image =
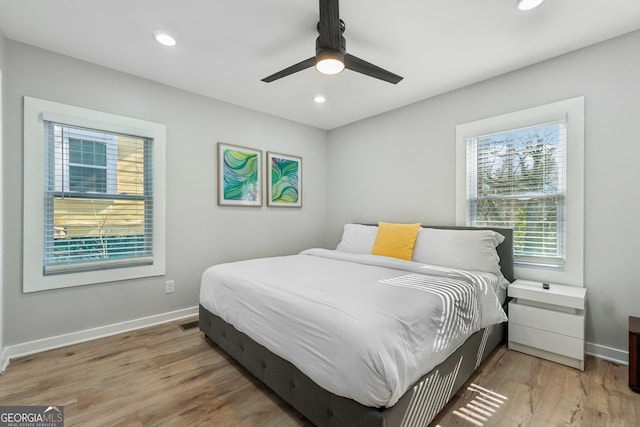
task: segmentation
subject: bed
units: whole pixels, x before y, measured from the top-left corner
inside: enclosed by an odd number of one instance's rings
[[[345,224],[345,233],[336,251],[312,249],[296,255],[243,261],[212,266],[203,273],[200,298],[200,329],[209,338],[317,426],[425,426],[430,422],[505,336],[504,307],[507,284],[513,281],[513,238],[511,229],[456,227],[420,227],[412,259],[407,261],[371,255],[369,246],[375,238],[375,226],[349,225],[357,234],[349,233]],[[488,266],[476,263],[476,242],[458,236],[495,236]],[[433,318],[415,320],[412,315],[423,316],[428,311]],[[459,263],[472,266],[473,270],[460,269]]]

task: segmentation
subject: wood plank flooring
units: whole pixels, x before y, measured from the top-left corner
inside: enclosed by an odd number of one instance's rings
[[[205,337],[197,328],[182,330],[178,325],[195,319],[186,319],[12,360],[0,381],[0,405],[64,405],[66,426],[210,426],[266,427],[312,426],[305,418],[274,394]],[[640,425],[640,394],[632,393],[628,387],[627,368],[588,356],[584,372],[508,350],[502,345],[490,357],[430,426],[636,426]]]
[[[584,372],[558,364],[509,350],[503,345],[498,348],[448,404],[431,425],[444,427],[481,425],[510,427],[515,426],[640,426],[640,394],[633,393],[628,386],[628,367],[587,356]],[[471,421],[462,417],[466,415]]]

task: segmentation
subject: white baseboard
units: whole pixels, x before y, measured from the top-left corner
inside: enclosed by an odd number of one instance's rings
[[[0,359],[2,372],[11,359],[83,342],[114,335],[181,319],[193,316],[198,314],[198,306],[151,316],[99,327],[24,343],[9,346],[5,348]]]
[[[628,365],[629,356],[628,352],[620,349],[609,347],[603,345],[599,345],[594,343],[586,342],[585,347],[585,353],[592,356],[607,360],[614,363],[622,365]]]
[[[1,348],[0,351],[0,374],[4,373],[5,370],[8,365],[10,360],[7,348]]]
[[[0,373],[4,372],[11,359],[87,341],[173,321],[199,314],[197,306],[180,310],[95,328],[24,343],[14,345],[6,347],[0,351]],[[593,343],[586,342],[585,349],[586,354],[623,365],[628,365],[628,352],[626,351]]]

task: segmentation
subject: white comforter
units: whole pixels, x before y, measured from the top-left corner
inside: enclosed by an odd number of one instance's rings
[[[431,266],[379,256],[350,254],[322,249],[310,249],[298,255],[249,260],[212,266],[203,273],[199,301],[206,309],[220,317],[274,353],[289,361],[324,389],[371,407],[392,406],[415,381],[445,359],[474,332],[485,326],[507,320],[494,290],[502,284],[503,278],[487,273],[476,273]]]

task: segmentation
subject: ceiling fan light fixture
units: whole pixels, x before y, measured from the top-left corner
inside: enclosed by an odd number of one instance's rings
[[[328,75],[332,75],[340,73],[345,67],[343,62],[337,59],[328,58],[320,60],[316,64],[316,68],[320,73]]]
[[[533,9],[539,6],[543,3],[544,0],[517,0],[516,5],[517,9],[522,10],[520,11],[525,11]]]
[[[332,75],[340,73],[345,68],[344,59],[344,55],[339,54],[338,52],[325,51],[317,54],[315,67],[320,73],[328,75]]]

